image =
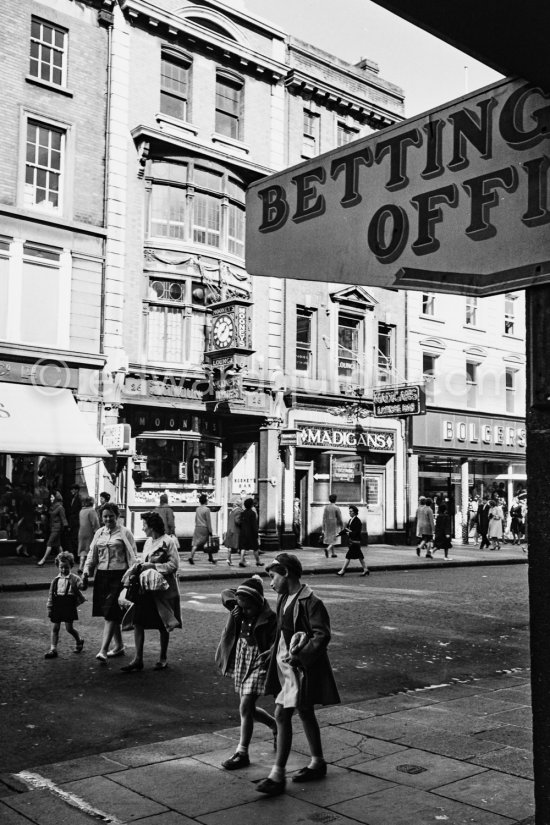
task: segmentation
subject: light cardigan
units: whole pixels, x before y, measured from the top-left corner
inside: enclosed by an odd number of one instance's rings
[[[106,570],[127,569],[138,561],[136,544],[133,536],[129,529],[121,525],[117,525],[117,530],[124,545],[125,551],[125,563],[124,567],[111,565],[111,558],[107,544],[101,544],[99,543],[102,536],[109,535],[110,531],[105,527],[100,528],[95,534],[87,557],[84,569],[84,574],[88,576],[96,569],[106,571]]]

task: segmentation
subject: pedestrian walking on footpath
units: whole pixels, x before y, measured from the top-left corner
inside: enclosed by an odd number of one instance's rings
[[[245,557],[248,550],[252,551],[256,562],[256,566],[260,567],[264,564],[260,562],[258,532],[258,517],[254,507],[254,502],[252,498],[247,498],[244,502],[244,509],[240,518],[239,545],[240,556],[239,567],[246,567]]]
[[[328,546],[324,547],[325,557],[337,558],[337,554],[334,551],[334,547],[341,544],[341,535],[344,525],[340,508],[336,504],[337,497],[336,494],[329,494],[329,504],[326,505],[323,511],[322,523],[323,543]]]
[[[61,623],[65,623],[65,629],[75,640],[76,646],[74,652],[81,653],[84,646],[84,640],[73,626],[74,621],[78,621],[78,606],[86,600],[80,591],[81,579],[71,572],[74,565],[74,558],[72,554],[67,552],[60,552],[55,559],[55,563],[58,570],[58,574],[51,583],[47,603],[48,616],[52,624],[51,631],[51,647],[44,657],[46,659],[53,659],[58,657],[57,650]]]
[[[121,625],[123,610],[119,605],[118,600],[122,587],[122,579],[125,572],[138,561],[135,539],[129,529],[119,523],[119,509],[115,504],[108,502],[102,510],[103,526],[96,533],[92,541],[84,569],[82,589],[86,590],[89,577],[94,573],[94,584],[92,608],[92,615],[104,617],[104,626],[100,651],[96,655],[96,659],[104,665],[109,658],[121,655],[124,650],[121,632]],[[110,649],[111,641],[115,646]]]
[[[37,566],[43,566],[49,557],[52,551],[61,549],[63,531],[68,528],[68,522],[63,504],[63,499],[60,492],[55,492],[50,495],[51,506],[49,511],[50,531],[45,552],[42,559],[37,562]]]
[[[349,520],[344,530],[348,537],[348,548],[343,566],[337,573],[338,576],[344,576],[351,560],[358,560],[362,569],[361,576],[366,576],[371,574],[367,567],[366,567],[362,550],[362,543],[363,525],[358,516],[358,509],[355,505],[350,505],[349,510]]]
[[[207,505],[208,499],[206,494],[199,495],[199,505],[196,510],[195,515],[195,524],[190,555],[188,559],[189,564],[194,565],[194,557],[198,548],[208,553],[208,562],[215,564],[216,562],[213,558],[211,548],[209,543],[212,532],[211,512]]]
[[[69,530],[68,535],[67,549],[76,557],[78,553],[78,540],[80,523],[79,519],[79,515],[82,508],[82,499],[80,493],[80,485],[74,483],[70,488],[70,498],[67,513]]]
[[[510,532],[512,536],[512,544],[517,545],[521,544],[522,538],[524,531],[524,527],[523,508],[517,496],[513,499],[510,511],[511,522],[510,525]]]
[[[426,557],[431,559],[431,553],[434,530],[434,515],[432,507],[433,502],[431,498],[426,498],[422,496],[419,499],[419,504],[416,514],[416,532],[418,543],[416,549],[417,556],[420,556],[423,549],[426,551]]]
[[[83,506],[79,513],[78,550],[79,566],[78,575],[82,575],[87,556],[94,536],[101,525],[93,501],[92,497],[86,497],[83,501]]]
[[[492,544],[491,550],[500,550],[503,537],[503,523],[504,517],[502,507],[498,504],[496,500],[492,499],[490,501],[488,537]]]
[[[255,721],[264,724],[273,732],[275,746],[277,739],[277,726],[274,718],[266,711],[256,705],[258,697],[265,694],[267,667],[271,648],[275,640],[277,623],[276,616],[264,596],[262,580],[257,574],[234,589],[224,590],[221,595],[223,605],[230,612],[216,652],[215,660],[223,675],[234,678],[235,691],[240,695],[240,738],[235,754],[221,764],[227,770],[235,770],[250,765],[249,748]]]
[[[480,550],[490,547],[490,541],[488,536],[489,524],[489,517],[491,506],[489,494],[484,494],[483,501],[478,508],[478,531],[481,537],[479,548]]]
[[[448,553],[452,546],[451,537],[451,520],[446,503],[442,503],[439,507],[437,516],[435,521],[434,544],[432,555],[432,559],[437,550],[444,550],[444,559],[449,560]]]
[[[167,656],[170,634],[174,629],[182,627],[179,589],[177,575],[180,561],[179,556],[179,545],[175,537],[168,535],[165,531],[164,521],[158,512],[142,513],[143,529],[147,537],[143,549],[143,561],[133,565],[124,575],[122,582],[123,586],[127,586],[132,575],[139,575],[140,593],[136,601],[130,605],[123,618],[122,630],[134,630],[135,653],[133,660],[120,669],[124,672],[142,671],[143,667],[143,654],[146,629],[158,630],[160,637],[160,652],[158,660],[153,669],[159,671],[167,668]]]
[[[99,504],[96,509],[99,520],[101,526],[103,522],[102,517],[102,513],[105,506],[109,503],[111,498],[110,494],[106,492],[102,492],[99,496]]]
[[[275,762],[268,776],[256,785],[258,791],[269,796],[275,796],[284,793],[286,785],[286,767],[292,744],[292,717],[297,710],[303,725],[311,756],[310,763],[295,774],[293,782],[304,783],[322,779],[326,776],[327,766],[323,753],[320,728],[314,710],[315,704],[330,705],[339,703],[340,699],[327,652],[331,636],[330,621],[325,605],[308,586],[301,583],[302,565],[295,555],[281,552],[268,567],[272,589],[278,594],[276,638],[270,653],[265,693],[275,695],[275,718],[277,726],[277,744]]]
[[[169,506],[167,493],[162,493],[159,498],[159,506],[153,511],[160,515],[164,523],[166,535],[175,536],[175,515],[173,509]]]
[[[232,552],[239,552],[240,523],[243,510],[241,503],[241,499],[239,495],[232,498],[232,508],[228,517],[227,529],[224,538],[223,543],[227,550],[227,565],[232,566]]]

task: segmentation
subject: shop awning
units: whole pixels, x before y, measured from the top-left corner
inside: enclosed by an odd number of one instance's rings
[[[0,382],[0,452],[18,454],[58,455],[106,458],[110,455],[95,436],[69,390]]]
[[[503,481],[527,481],[527,475],[523,473],[513,473],[511,474],[503,473],[496,476],[494,480]]]

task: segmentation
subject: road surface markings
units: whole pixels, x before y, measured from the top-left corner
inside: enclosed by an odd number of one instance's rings
[[[69,805],[88,815],[113,825],[124,825],[119,819],[94,807],[75,794],[66,791],[57,786],[55,783],[37,773],[26,771],[21,771],[14,776],[21,781],[31,790],[46,790],[59,797]]]

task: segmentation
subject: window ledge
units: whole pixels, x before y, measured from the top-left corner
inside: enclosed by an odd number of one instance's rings
[[[512,340],[523,341],[524,339],[523,337],[515,335],[504,333],[503,332],[503,337],[506,339]]]
[[[442,319],[440,319],[434,316],[422,314],[420,314],[419,317],[422,320],[426,320],[435,323],[439,324],[443,324],[446,322]]]
[[[177,135],[183,133],[189,133],[196,137],[199,132],[198,128],[189,122],[177,119],[162,113],[156,113],[155,118],[161,130],[170,131]]]
[[[245,154],[250,154],[250,149],[243,142],[214,132],[211,136],[212,143],[219,143],[232,149]]]
[[[463,328],[466,329],[471,330],[475,332],[487,333],[487,330],[473,325],[465,324],[464,323]]]
[[[73,97],[73,93],[67,88],[54,83],[37,78],[31,75],[26,75],[25,80],[29,83],[40,86],[47,89],[51,90],[64,95],[68,97]]]

